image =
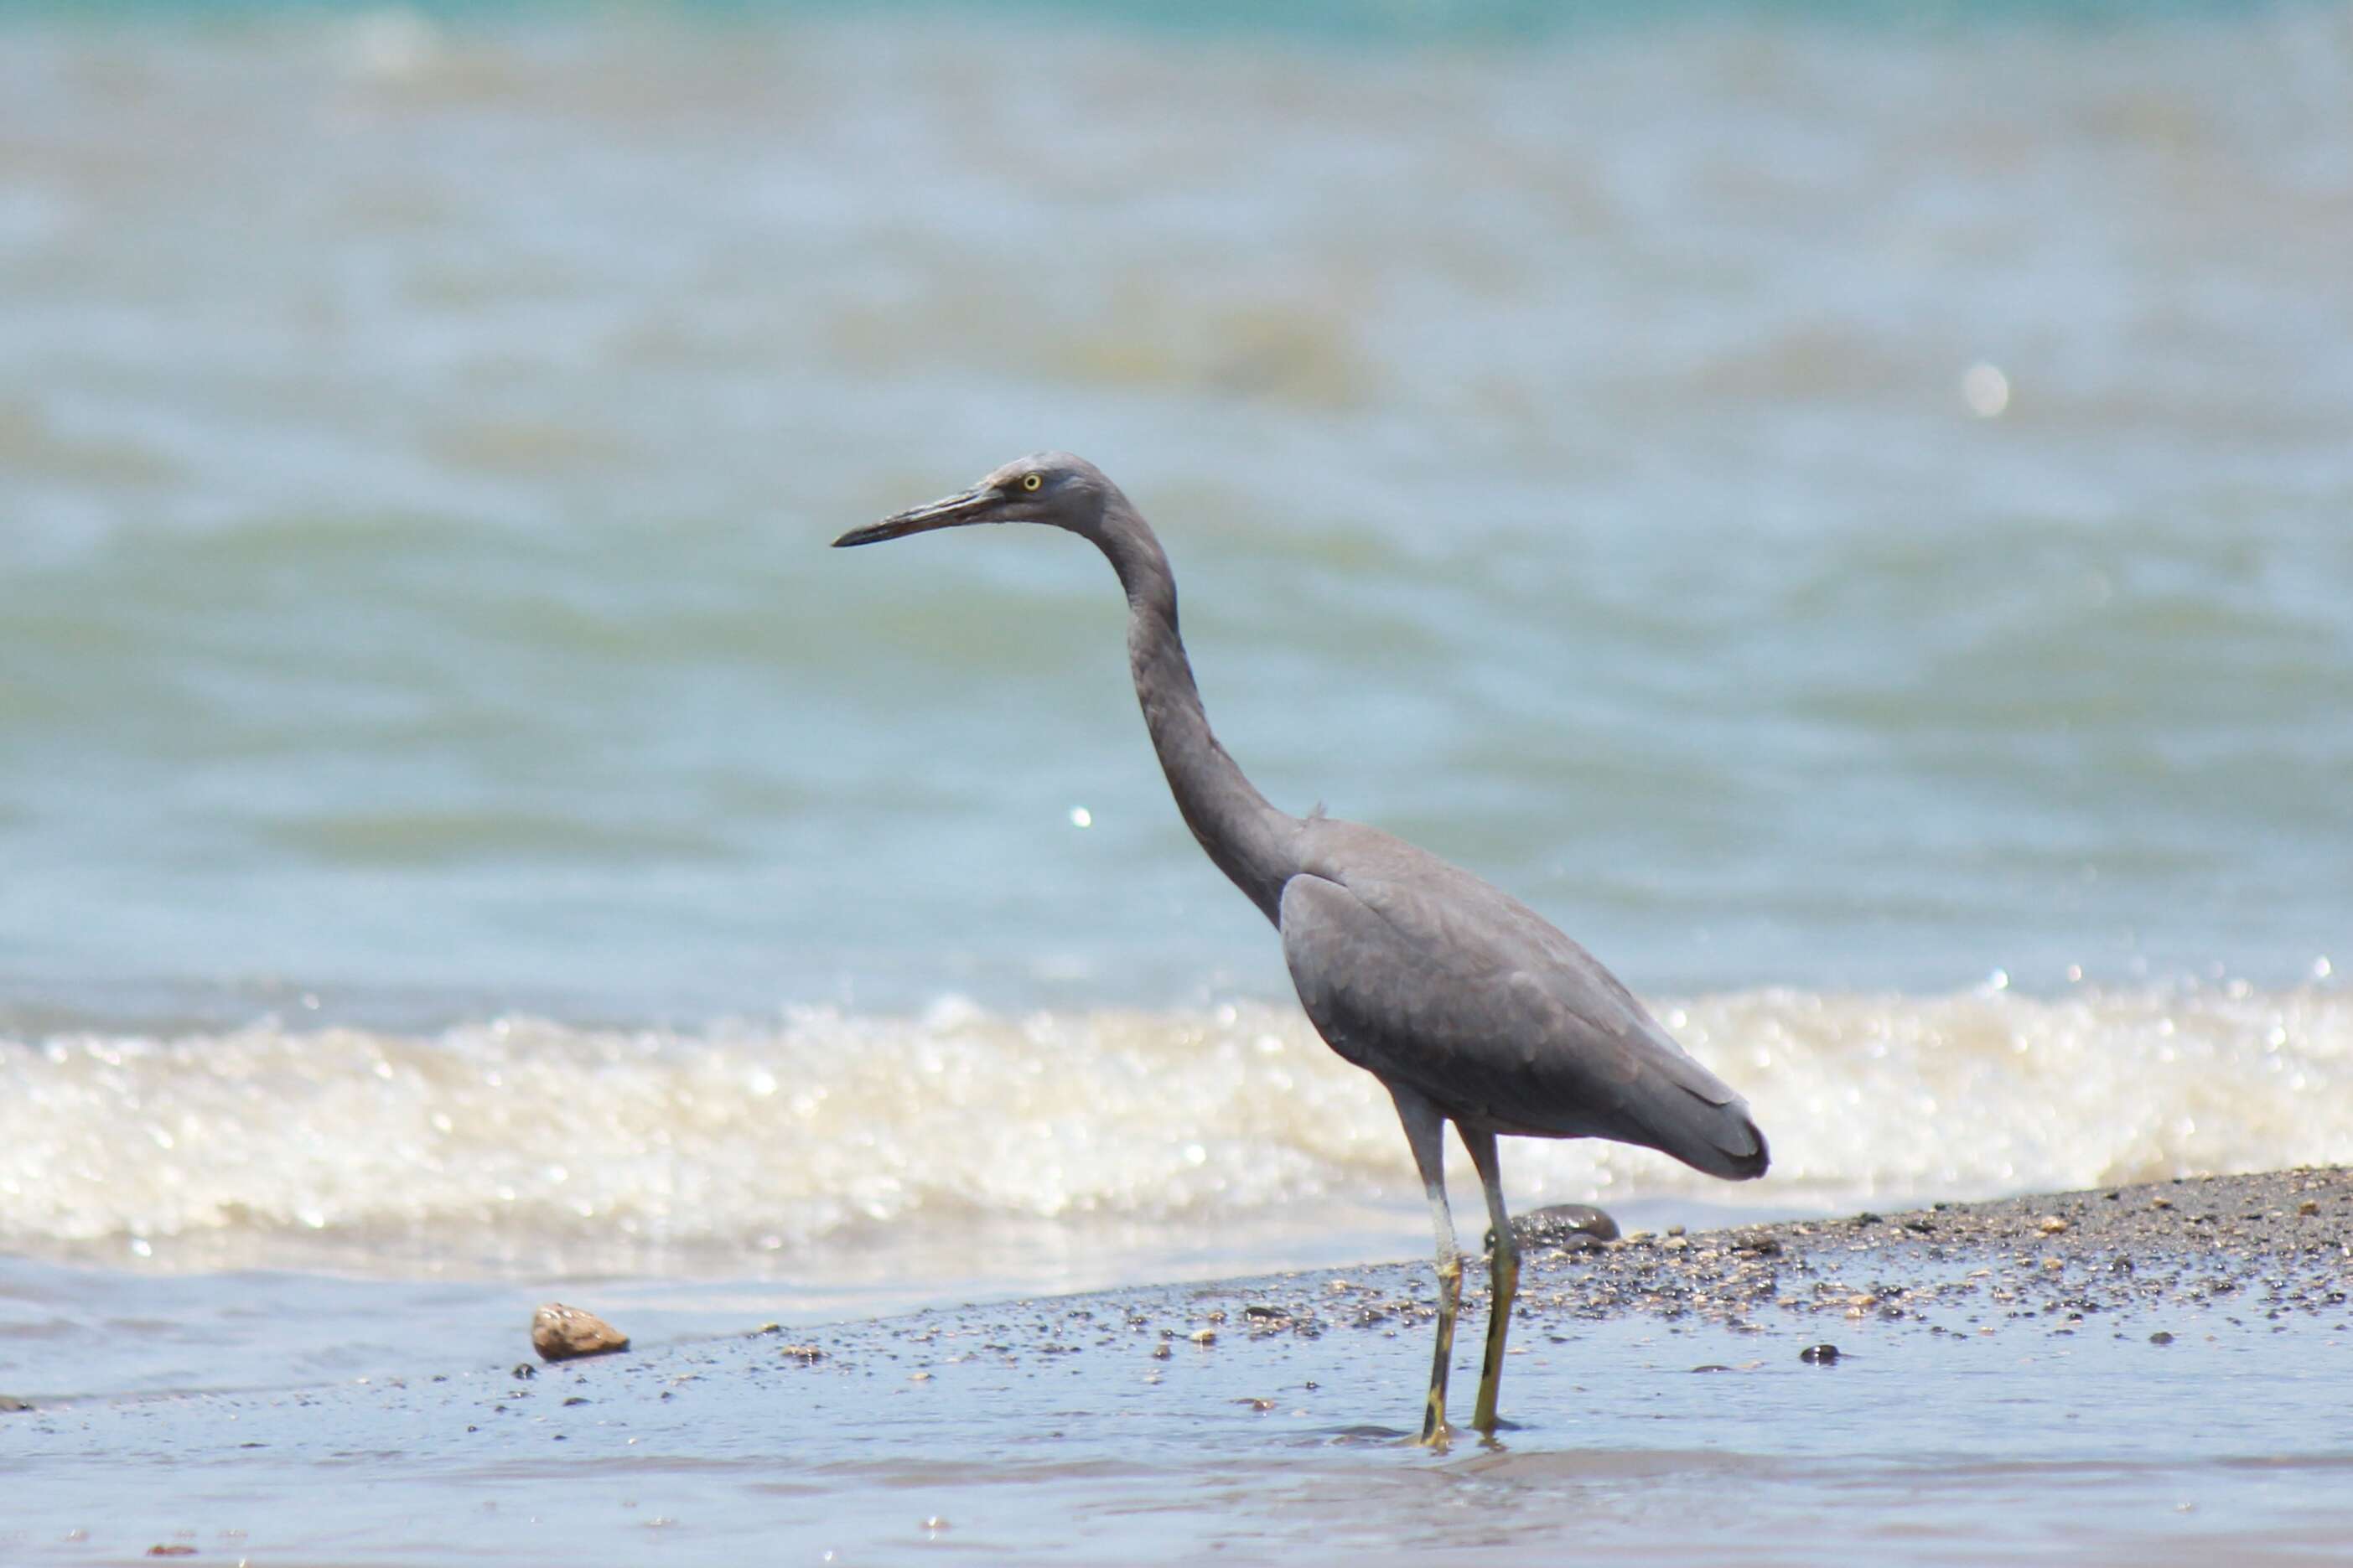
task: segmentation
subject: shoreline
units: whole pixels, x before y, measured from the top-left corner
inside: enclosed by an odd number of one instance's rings
[[[1899,1563],[1973,1562],[2069,1542],[2071,1561],[2317,1563],[2353,1526],[2353,1447],[2340,1413],[2353,1377],[2353,1169],[2332,1166],[1593,1242],[1530,1225],[1496,1444],[1465,1432],[1438,1453],[1408,1443],[1428,1373],[1434,1271],[1422,1260],[1009,1300],[640,1346],[614,1355],[538,1364],[517,1322],[512,1362],[283,1390],[69,1400],[0,1415],[0,1447],[29,1502],[0,1532],[9,1561],[136,1562],[159,1544],[259,1563],[640,1563],[655,1542],[718,1561],[801,1546],[847,1561],[900,1561],[946,1543],[1001,1561],[1425,1561],[1428,1551],[1491,1546],[1498,1562],[1575,1548],[1592,1560],[1654,1558],[1662,1517],[1672,1518],[1678,1562],[1808,1563],[1834,1548]],[[1467,1268],[1451,1415],[1467,1421],[1485,1312],[1484,1264]]]
[[[1763,1332],[1775,1314],[1919,1322],[1964,1311],[1971,1327],[1991,1313],[2008,1321],[2061,1313],[2066,1322],[2179,1300],[2201,1306],[2243,1290],[2262,1262],[2277,1265],[2260,1299],[2265,1311],[2342,1310],[2353,1287],[2353,1166],[2303,1166],[2273,1172],[2156,1182],[1832,1216],[1599,1238],[1546,1225],[1546,1209],[1514,1217],[1524,1257],[1514,1331],[1633,1311],[1670,1323],[1692,1317],[1746,1332]],[[947,1316],[1024,1313],[1065,1304],[1159,1299],[1170,1305],[1129,1330],[1183,1338],[1201,1330],[1240,1329],[1246,1339],[1435,1320],[1435,1279],[1430,1260],[1305,1269],[1185,1284],[1142,1285],[947,1308],[773,1331],[821,1351],[828,1335],[868,1335]],[[1488,1301],[1484,1257],[1465,1250],[1462,1318],[1482,1320]],[[1952,1266],[2001,1264],[1992,1274],[1950,1277]],[[1784,1273],[1814,1279],[1811,1293],[1790,1293]],[[1861,1262],[1883,1280],[1875,1286],[1852,1285]]]

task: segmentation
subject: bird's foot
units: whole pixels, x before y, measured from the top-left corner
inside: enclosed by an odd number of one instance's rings
[[[1504,1446],[1498,1434],[1514,1433],[1525,1429],[1522,1424],[1497,1416],[1491,1426],[1477,1428],[1482,1447],[1499,1447]]]

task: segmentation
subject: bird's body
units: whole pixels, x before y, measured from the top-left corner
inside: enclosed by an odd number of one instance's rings
[[[1313,813],[1303,818],[1275,809],[1247,780],[1210,731],[1177,628],[1176,584],[1156,538],[1119,489],[1083,459],[1048,452],[1005,466],[972,489],[841,536],[837,545],[865,544],[931,529],[987,521],[1039,521],[1093,541],[1110,560],[1128,597],[1130,665],[1147,727],[1181,814],[1207,854],[1279,930],[1289,971],[1311,1021],[1337,1055],[1374,1074],[1391,1091],[1431,1203],[1441,1283],[1439,1341],[1421,1440],[1445,1441],[1444,1399],[1461,1269],[1442,1185],[1442,1128],[1453,1121],[1479,1171],[1489,1205],[1493,1305],[1475,1425],[1490,1434],[1518,1260],[1501,1193],[1496,1136],[1599,1137],[1659,1150],[1708,1173],[1737,1181],[1763,1174],[1768,1150],[1738,1096],[1687,1054],[1598,960],[1533,910],[1471,873],[1378,830]]]
[[[1537,913],[1473,875],[1386,834],[1356,824],[1320,818],[1303,823],[1301,870],[1285,887],[1278,921],[1288,965],[1310,1018],[1336,1053],[1390,1084],[1413,1089],[1458,1126],[1503,1135],[1560,1138],[1597,1137],[1652,1148],[1732,1180],[1761,1173],[1765,1153],[1736,1095],[1683,1051],[1605,967]]]

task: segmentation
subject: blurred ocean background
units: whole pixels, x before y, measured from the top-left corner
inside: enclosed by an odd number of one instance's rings
[[[1510,1145],[1514,1199],[1599,1198],[1639,1218],[1789,1211],[2353,1158],[2353,9],[2343,5],[1547,7],[1499,4],[1232,7],[168,5],[0,5],[0,1237],[27,1335],[53,1307],[195,1269],[731,1282],[803,1315],[985,1291],[1420,1253],[1427,1226],[1391,1110],[1297,1016],[1271,933],[1197,851],[1167,799],[1125,681],[1120,599],[1100,558],[1065,536],[989,529],[841,556],[832,536],[1046,446],[1099,461],[1163,532],[1213,721],[1269,796],[1398,831],[1518,893],[1592,947],[1753,1102],[1778,1156],[1771,1179],[1736,1191],[1618,1147]]]

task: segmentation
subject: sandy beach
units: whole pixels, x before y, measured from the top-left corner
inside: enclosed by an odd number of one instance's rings
[[[1577,1552],[1585,1560],[1799,1563],[1854,1552],[1884,1562],[2337,1562],[2353,1515],[2353,1437],[2343,1398],[2353,1372],[2353,1171],[2327,1167],[1593,1243],[1533,1223],[1499,1441],[1428,1454],[1407,1442],[1428,1349],[1430,1273],[1419,1261],[966,1307],[855,1322],[656,1344],[594,1361],[538,1365],[517,1322],[512,1363],[448,1367],[420,1344],[409,1376],[234,1394],[41,1403],[0,1418],[16,1497],[0,1537],[10,1562],[132,1563],[156,1550],[252,1563],[898,1562],[941,1551],[979,1561],[1400,1562]],[[1466,1333],[1456,1373],[1457,1418],[1466,1415],[1477,1338]]]

